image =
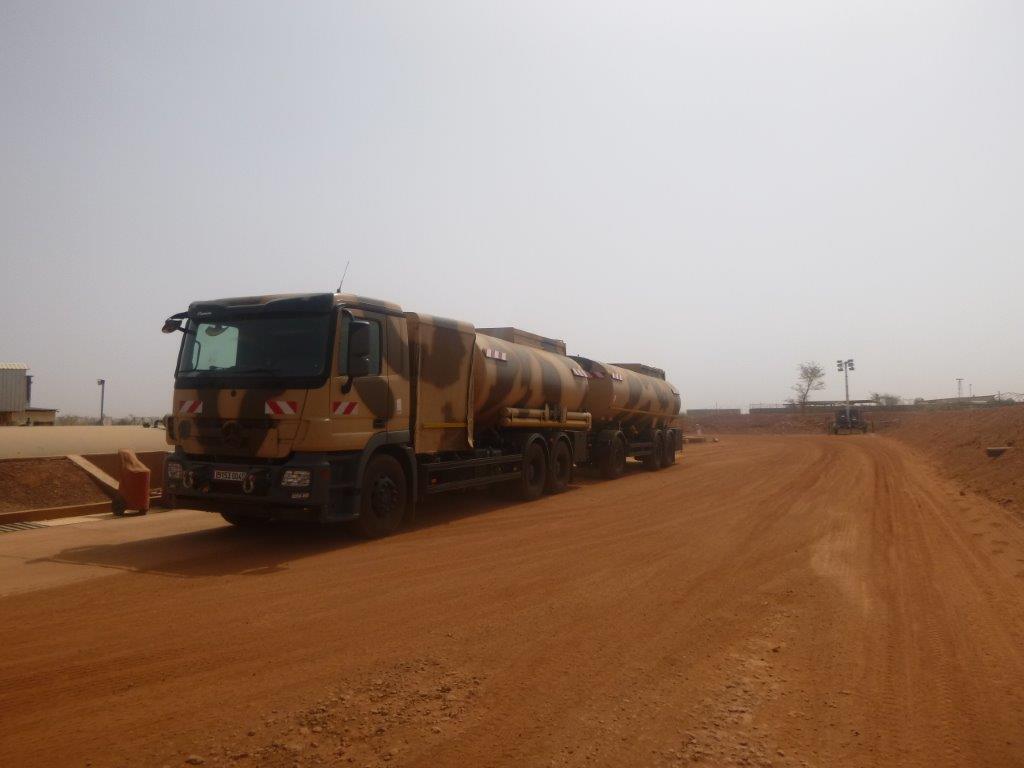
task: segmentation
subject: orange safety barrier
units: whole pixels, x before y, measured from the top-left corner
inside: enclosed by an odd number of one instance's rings
[[[118,492],[117,496],[114,500],[113,508],[114,514],[123,514],[125,510],[135,510],[141,512],[148,512],[150,504],[150,470],[138,457],[132,450],[123,449],[118,452],[121,464]]]

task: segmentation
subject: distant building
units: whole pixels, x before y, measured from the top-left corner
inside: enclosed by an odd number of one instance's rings
[[[54,425],[56,417],[56,409],[31,407],[31,396],[32,376],[27,373],[29,367],[20,363],[0,363],[0,426],[33,426]]]

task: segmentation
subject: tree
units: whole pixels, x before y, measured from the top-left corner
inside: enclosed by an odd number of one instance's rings
[[[790,399],[790,402],[802,408],[806,407],[811,392],[822,390],[825,386],[824,381],[825,373],[821,366],[815,362],[806,362],[798,365],[799,376],[797,382],[792,386],[792,390],[796,393],[796,397]]]
[[[879,406],[885,407],[898,406],[901,402],[901,398],[897,395],[886,393],[873,392],[870,397]]]

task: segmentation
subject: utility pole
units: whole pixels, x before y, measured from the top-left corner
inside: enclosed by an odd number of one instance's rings
[[[854,370],[854,359],[837,360],[837,369],[844,373],[845,385],[846,415],[846,422],[849,427],[850,421],[850,407],[849,384],[849,371]]]
[[[962,388],[963,378],[957,378],[957,398],[958,402],[962,400]]]
[[[104,411],[105,389],[105,379],[98,379],[97,382],[101,389],[100,412],[100,418],[99,422],[102,427],[104,420]]]

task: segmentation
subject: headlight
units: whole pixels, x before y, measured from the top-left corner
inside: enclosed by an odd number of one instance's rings
[[[286,487],[304,487],[310,484],[311,474],[309,470],[297,470],[291,469],[284,471],[281,477],[281,486]]]
[[[178,480],[181,478],[182,470],[181,464],[174,462],[168,462],[166,466],[167,474],[167,478],[171,480]]]

